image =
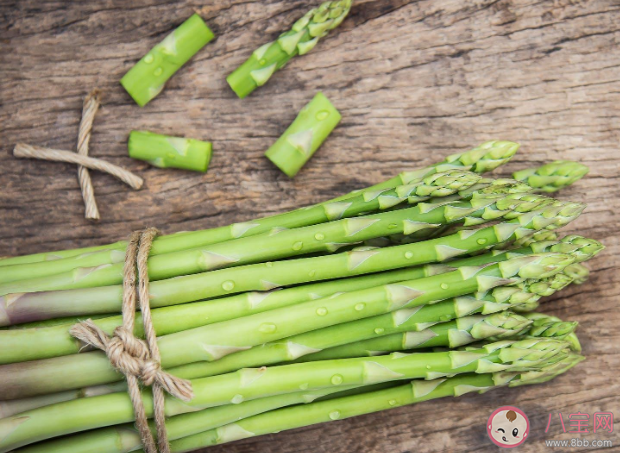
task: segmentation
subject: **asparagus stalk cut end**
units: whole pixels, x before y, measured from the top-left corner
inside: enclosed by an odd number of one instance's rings
[[[339,122],[341,118],[340,114],[325,95],[319,92],[300,112],[294,121],[285,132],[266,152],[266,157],[270,160],[288,176],[293,178],[301,168],[312,156]]]
[[[151,165],[162,168],[177,168],[202,172],[206,172],[212,155],[212,144],[209,142],[205,142],[193,139],[166,136],[146,131],[132,131],[129,136],[128,147],[129,156],[133,158],[149,162]]]

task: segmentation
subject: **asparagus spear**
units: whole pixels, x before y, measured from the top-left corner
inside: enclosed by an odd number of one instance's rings
[[[558,241],[541,242],[508,252],[487,254],[450,261],[448,265],[428,265],[367,275],[298,286],[277,291],[245,293],[213,300],[160,308],[152,311],[154,328],[159,336],[177,332],[291,305],[322,297],[330,296],[338,292],[347,292],[431,276],[450,271],[463,266],[479,266],[502,261],[520,255],[529,255],[535,253],[555,252],[569,254],[577,261],[582,262],[597,254],[604,247],[596,241],[573,235]],[[7,346],[0,349],[0,364],[26,361],[78,353],[82,347],[69,333],[70,327],[81,319],[77,319],[69,324],[48,328],[24,329],[8,332],[0,332],[0,344]],[[585,267],[574,263],[547,281],[537,280],[532,289],[520,285],[523,291],[550,296],[549,285],[553,285],[551,291],[559,290],[574,279],[581,283]],[[109,335],[122,323],[121,315],[93,321]],[[135,331],[136,336],[142,336],[142,324],[138,316]],[[523,301],[515,309],[523,306]]]
[[[162,366],[168,368],[199,361],[214,361],[234,352],[301,333],[381,314],[404,308],[411,308],[447,298],[455,297],[477,291],[483,292],[497,286],[518,282],[523,279],[551,276],[575,260],[568,255],[549,253],[537,255],[522,256],[484,267],[466,267],[450,272],[420,279],[340,294],[333,297],[317,299],[296,305],[293,309],[286,307],[157,338]],[[122,378],[111,366],[105,354],[101,351],[43,360],[3,365],[0,370],[3,385],[0,389],[0,399],[14,399],[117,381]],[[286,343],[293,358],[313,351],[302,345]]]
[[[166,397],[166,416],[172,416],[204,408],[238,403],[274,395],[326,388],[337,386],[360,386],[397,380],[418,379],[433,379],[439,377],[464,373],[484,373],[537,370],[549,363],[556,363],[567,357],[567,342],[544,339],[530,339],[516,342],[506,341],[488,344],[476,350],[423,353],[417,354],[395,354],[388,356],[294,364],[268,368],[246,369],[232,373],[191,381],[195,397],[189,403]],[[124,393],[113,394],[61,403],[29,411],[0,420],[0,453],[48,438],[116,424],[133,421],[133,413],[128,395]],[[152,399],[149,394],[143,393],[147,415],[152,417]]]
[[[524,184],[528,189],[523,191],[522,187],[506,185],[515,193],[520,191],[539,192],[554,192],[574,183],[582,177],[588,171],[587,167],[582,168],[581,164],[576,164],[564,167],[563,163],[559,164],[553,163],[525,170],[515,173],[521,181],[526,181],[530,184]],[[434,230],[423,230],[410,235],[390,235],[387,243],[403,244],[431,238],[446,234],[452,227],[448,225],[444,225]],[[551,232],[544,232],[547,236],[547,240],[552,237],[555,233]],[[477,185],[473,185],[469,190],[477,190]],[[539,173],[547,175],[544,177],[539,177]],[[513,184],[515,180],[505,180]],[[479,182],[484,184],[484,179]],[[499,183],[503,180],[495,180]],[[529,175],[534,177],[528,178]],[[537,240],[533,238],[530,240]]]
[[[192,451],[196,449],[261,435],[275,433],[285,430],[341,419],[450,396],[459,396],[471,392],[484,392],[492,388],[503,386],[516,386],[546,382],[563,373],[584,359],[581,355],[568,356],[564,361],[551,365],[536,372],[514,373],[475,374],[463,375],[430,381],[415,380],[402,386],[372,392],[315,402],[307,405],[284,408],[249,417],[234,423],[176,440],[171,442],[171,452],[176,453]]]
[[[154,282],[150,283],[151,304],[153,308],[198,300],[205,297],[214,297],[255,290],[264,290],[301,283],[363,274],[437,261],[487,248],[497,243],[524,236],[541,229],[554,229],[569,222],[583,210],[584,205],[549,200],[539,196],[525,194],[519,199],[516,194],[503,202],[497,201],[490,206],[486,198],[481,204],[485,207],[482,216],[473,216],[479,209],[453,209],[447,214],[455,218],[464,218],[466,224],[476,223],[492,217],[515,217],[511,221],[476,230],[460,231],[453,235],[419,243],[374,250],[360,250],[331,255],[242,266]],[[0,298],[0,326],[56,317],[113,312],[120,309],[123,288],[119,285],[59,291],[7,295]],[[504,207],[516,206],[516,211],[503,211]],[[442,206],[432,205],[429,209],[436,209]]]
[[[187,233],[178,237],[185,243],[189,236],[196,241],[195,245],[178,247],[177,254],[187,249],[200,252],[201,248],[213,244],[219,244],[240,238],[246,239],[260,234],[264,235],[291,227],[301,227],[320,224],[342,218],[354,217],[360,214],[386,209],[406,201],[413,205],[434,197],[444,197],[467,188],[479,181],[479,177],[463,170],[453,170],[434,174],[417,180],[410,184],[399,188],[400,197],[394,190],[380,197],[365,197],[359,196],[347,203],[330,203],[304,208],[284,214],[260,219],[250,224],[239,224],[193,233]],[[64,280],[71,282],[89,274],[107,264],[121,263],[124,259],[124,253],[119,250],[113,250],[57,260],[52,263],[43,262],[5,267],[0,277],[0,282],[20,281],[23,286],[33,279],[32,285],[41,287],[45,285],[46,280],[38,280],[49,275],[51,281],[63,280],[58,274],[66,272]],[[174,235],[155,240],[151,256],[175,253],[174,249],[164,253],[158,245],[175,242]],[[498,187],[492,181],[478,186],[489,189]],[[472,197],[469,192],[466,197]]]
[[[303,55],[312,50],[319,40],[341,23],[348,14],[353,0],[326,1],[319,6],[309,11],[292,26],[291,30],[281,34],[277,40],[266,44],[257,49],[243,64],[227,77],[227,81],[232,89],[240,98],[244,98],[258,87],[264,85],[277,69],[281,68],[292,58],[297,55]]]
[[[519,205],[525,204],[529,207],[536,203],[544,204],[550,201],[545,198],[528,196],[520,192],[504,194],[505,186],[490,184],[485,191],[475,192],[463,201],[431,198],[431,204],[420,203],[412,208],[341,220],[296,229],[279,231],[275,234],[264,234],[193,249],[151,257],[148,262],[150,280],[154,281],[216,269],[260,262],[322,251],[332,251],[347,244],[354,244],[392,232],[411,233],[449,223],[463,221],[474,224],[487,220],[494,220],[517,209]],[[81,268],[47,277],[28,279],[0,285],[0,295],[19,293],[104,286],[122,283],[123,263],[91,268]],[[398,187],[392,194],[377,197],[377,203],[384,209],[403,200],[420,199],[415,193],[450,193],[457,187],[469,184],[476,176],[458,171],[444,176],[433,175],[426,180],[435,182],[437,186],[424,184]],[[488,211],[495,211],[491,217]]]
[[[351,337],[354,342],[330,348],[301,357],[292,363],[341,358],[348,358],[377,355],[376,351],[391,352],[414,348],[414,340],[417,334],[427,332],[433,338],[431,346],[448,346],[451,340],[454,344],[456,337],[464,338],[466,333],[471,336],[471,341],[480,340],[492,335],[510,336],[527,328],[532,322],[518,315],[502,312],[494,315],[465,317],[451,322],[443,322],[420,331],[407,332],[400,334],[376,334],[384,336],[362,341],[355,341],[357,337],[353,336],[348,338],[341,334],[334,344],[347,342]],[[261,366],[289,361],[292,353],[286,344],[304,341],[303,334],[288,339],[283,343],[273,343],[232,354],[212,362],[199,362],[174,368],[172,372],[187,379],[200,378],[231,372],[241,368]],[[0,405],[0,415],[6,417],[21,412],[54,403],[126,390],[126,384],[122,381],[115,384],[88,388],[8,401]],[[507,303],[497,304],[502,307],[511,305]],[[407,328],[391,329],[397,331],[403,331]],[[329,329],[320,329],[314,332],[323,332]],[[394,318],[400,315],[398,311],[393,314]],[[413,325],[410,318],[406,324]],[[449,301],[454,306],[457,301]],[[493,306],[492,302],[484,306]],[[428,346],[420,344],[420,348]],[[436,305],[446,305],[442,302]]]
[[[550,193],[572,184],[584,177],[589,171],[588,167],[577,162],[563,160],[559,160],[541,166],[541,167],[522,170],[513,173],[513,178],[517,180],[526,182],[541,191]]]
[[[137,159],[144,160],[157,167],[164,168],[177,168],[202,172],[206,172],[212,155],[212,143],[193,139],[166,136],[146,131],[131,131],[128,143],[128,152],[130,157]]]
[[[305,357],[320,357],[316,360],[323,360],[321,353],[348,346],[354,342],[372,341],[395,336],[405,340],[413,348],[417,338],[432,336],[440,330],[446,339],[453,323],[447,322],[439,318],[445,315],[445,320],[454,319],[459,313],[455,310],[467,310],[474,313],[483,311],[483,306],[491,310],[493,306],[508,307],[517,304],[509,299],[498,303],[493,296],[484,301],[473,301],[465,296],[419,307],[399,310],[392,313],[349,322],[296,335],[274,342],[260,345],[225,356],[218,360],[197,362],[175,367],[173,372],[188,379],[205,377],[234,371],[238,369],[289,362],[306,362]],[[471,334],[473,338],[483,339],[485,334],[490,336],[502,329],[515,331],[526,327],[531,323],[516,315],[509,320],[497,318],[491,318],[483,322],[496,328],[489,327],[483,332],[482,323],[474,329],[474,324],[483,319],[472,317],[459,322],[460,327],[468,325],[460,335],[463,340],[466,332]],[[356,357],[356,355],[330,356],[326,354],[325,358],[339,358]],[[454,331],[450,336],[456,341]],[[520,295],[514,295],[514,299],[518,299]],[[405,349],[400,346],[396,351]],[[387,340],[391,345],[393,339]]]
[[[264,344],[226,356],[212,362],[197,362],[174,368],[174,374],[190,379],[224,373],[245,367],[268,365],[290,361],[307,361],[328,358],[340,358],[338,355],[331,357],[329,351],[340,350],[349,351],[349,343],[370,338],[386,336],[396,332],[406,332],[398,337],[412,349],[418,342],[420,347],[431,347],[421,340],[429,340],[438,334],[437,342],[448,345],[449,340],[454,343],[470,341],[499,331],[489,328],[482,331],[481,325],[474,328],[473,324],[459,332],[451,331],[452,325],[444,321],[474,313],[490,314],[517,307],[532,300],[540,299],[541,295],[533,292],[540,287],[535,279],[519,283],[513,287],[502,286],[492,289],[490,293],[459,297],[420,307],[406,308],[391,313],[348,322],[286,338],[285,341]],[[506,326],[513,322],[500,317],[487,320],[484,322]],[[463,327],[473,319],[479,319],[474,317],[467,321],[456,322]],[[395,344],[395,337],[386,341],[391,345]],[[433,326],[442,322],[436,333]],[[561,272],[547,279],[562,276]],[[561,330],[568,330],[568,326],[562,326]],[[405,349],[400,347],[394,351]],[[344,355],[341,357],[356,357]],[[440,337],[439,332],[445,335]]]
[[[474,149],[461,153],[457,153],[449,156],[440,162],[418,170],[408,171],[402,172],[397,176],[383,182],[364,189],[353,191],[340,197],[330,200],[330,202],[341,201],[358,196],[365,193],[375,193],[386,189],[390,189],[401,185],[405,185],[412,181],[425,175],[457,168],[464,168],[477,173],[483,173],[491,171],[509,161],[521,146],[515,142],[505,141],[486,141]]]
[[[468,307],[475,312],[479,311],[486,314],[508,309],[517,308],[544,295],[550,295],[549,288],[561,288],[550,282],[554,280],[564,281],[567,268],[576,265],[572,264],[553,276],[545,279],[529,280],[518,284],[513,287],[498,287],[485,294],[469,296],[460,304]],[[276,346],[272,348],[275,353],[267,356],[265,351],[268,347],[258,346],[249,350],[238,352],[224,357],[214,362],[201,362],[180,366],[170,370],[176,375],[189,379],[204,377],[236,370],[236,369],[249,366],[257,366],[289,360],[290,356],[287,349]],[[86,388],[76,392],[63,392],[57,395],[58,401],[64,401],[82,397],[115,392],[124,389],[124,382],[112,385]],[[321,352],[300,357],[299,361],[305,361],[303,357],[332,358],[340,358],[337,350],[342,349],[343,357],[354,357],[358,354],[348,355],[352,352],[359,351],[359,347],[351,349],[346,346],[333,347]],[[24,403],[30,408],[44,406],[48,397],[44,395],[41,399],[40,404],[35,403],[36,397],[24,399]],[[460,260],[471,265],[482,265],[490,263],[489,256],[472,259]],[[579,341],[573,333],[565,337],[575,352],[581,352]],[[446,273],[447,269],[435,269],[436,265],[425,266],[423,271],[425,275],[435,274],[439,271]],[[389,339],[387,345],[396,347],[401,344],[394,339]],[[499,261],[507,259],[508,253],[496,255]],[[520,249],[519,253],[531,253],[531,249]],[[574,253],[578,259],[586,259],[581,253]],[[343,340],[342,335],[336,335],[336,343]],[[390,283],[404,280],[401,278],[383,282]],[[328,335],[330,328],[320,330]],[[385,330],[380,335],[387,335],[390,329]],[[476,300],[485,301],[482,307]],[[546,286],[540,284],[544,280],[548,280]],[[535,290],[540,290],[543,294],[535,294]],[[16,400],[15,406],[19,405],[21,400]],[[289,290],[285,290],[274,294],[281,294]],[[442,320],[446,320],[450,316],[444,316]],[[36,349],[36,342],[31,349]],[[300,343],[299,339],[292,343]],[[505,302],[499,303],[498,298]],[[553,249],[558,245],[548,247]],[[514,257],[515,252],[509,254]],[[351,325],[356,322],[344,324]],[[373,329],[373,334],[378,335]],[[481,308],[474,310],[476,306]]]
[[[304,214],[308,208],[302,208],[294,211],[248,222],[212,229],[190,232],[183,232],[156,238],[151,251],[151,255],[171,252],[203,245],[211,244],[240,237],[244,237],[269,231],[273,228],[306,226]],[[428,166],[417,171],[420,176],[407,178],[408,183],[445,170],[455,169],[468,170],[478,173],[490,171],[507,162],[516,152],[519,145],[513,142],[501,141],[494,141],[485,143],[469,151],[450,156],[440,163]],[[4,259],[0,259],[0,266],[5,266],[46,261],[57,261],[52,265],[57,266],[59,259],[89,254],[95,252],[110,252],[114,250],[124,251],[127,244],[124,240],[113,244],[84,248],[49,252]],[[389,186],[393,188],[403,184],[397,182]],[[350,194],[350,198],[359,195],[361,191]]]
[[[138,105],[142,107],[159,94],[162,90],[166,81],[204,46],[213,39],[214,35],[199,15],[194,14],[165,38],[162,42],[158,44],[124,75],[120,82]]]
[[[320,398],[334,393],[339,395],[343,393],[340,386],[311,391],[302,391],[262,398],[241,403],[215,407],[172,417],[166,420],[167,435],[169,440],[177,439],[231,423],[250,416],[288,406],[299,404],[306,404]],[[37,452],[54,453],[83,453],[86,445],[90,453],[124,453],[141,449],[142,443],[140,436],[133,424],[123,424],[50,440],[25,447],[16,451],[23,453],[33,453]],[[156,431],[151,421],[150,427],[155,435]]]
[[[411,208],[384,212],[379,214],[343,219],[321,224],[247,237],[208,246],[155,256],[149,259],[149,276],[152,281],[216,269],[266,261],[322,251],[334,251],[344,245],[383,235],[389,231],[406,232],[414,227],[423,228],[426,224],[431,228],[439,222],[455,222],[461,219],[445,206],[427,213],[428,205],[421,204]],[[80,268],[47,277],[28,279],[0,285],[0,295],[51,290],[105,286],[123,283],[123,262],[91,268]],[[386,207],[388,203],[396,203],[416,196],[415,192],[429,191],[450,193],[457,187],[470,184],[479,179],[476,175],[458,171],[436,178],[426,178],[431,184],[422,183],[402,188],[401,197],[388,197],[389,201],[379,196],[376,203]],[[485,217],[484,204],[481,200],[449,204],[457,208],[479,208],[471,215]],[[484,195],[490,205],[499,203],[505,212],[511,208],[510,202],[502,203],[502,196]],[[522,200],[514,198],[513,204],[530,203],[530,199]],[[543,203],[548,199],[541,198],[538,202]]]
[[[557,318],[552,319],[532,318],[529,323],[522,320],[529,319],[510,312],[501,312],[490,315],[475,315],[437,324],[422,330],[399,333],[349,343],[327,349],[301,357],[294,362],[308,362],[322,360],[380,355],[385,353],[418,349],[442,347],[456,348],[480,340],[488,340],[514,339],[527,336],[564,339],[574,332],[577,326],[577,322],[564,322]],[[196,367],[200,364],[191,364],[181,368]]]
[[[566,371],[583,359],[578,355],[570,355],[561,361],[544,367],[540,371],[482,374],[465,374],[430,381],[418,380],[396,386],[383,384],[360,387],[353,392],[338,392],[314,399],[317,392],[303,392],[281,395],[193,412],[168,418],[165,424],[170,440],[180,440],[171,444],[172,452],[188,451],[207,446],[205,439],[209,440],[208,445],[226,440],[222,434],[236,431],[232,426],[237,423],[249,421],[255,426],[259,426],[256,415],[264,414],[260,424],[265,431],[276,432],[280,430],[277,424],[293,416],[296,423],[311,424],[321,422],[316,418],[320,413],[324,418],[327,413],[330,420],[344,417],[338,408],[343,407],[351,410],[344,413],[350,416],[446,396],[459,396],[472,391],[482,391],[501,386],[513,386],[545,382]],[[99,429],[40,443],[18,450],[19,453],[82,453],[87,445],[90,452],[105,453],[125,453],[138,450],[141,445],[139,436],[131,424]],[[306,393],[305,406],[298,406],[283,413],[275,408],[286,406],[279,401],[294,401],[295,396]],[[323,390],[326,394],[334,389],[328,388]],[[379,404],[383,400],[384,408]],[[223,426],[223,430],[215,430]]]

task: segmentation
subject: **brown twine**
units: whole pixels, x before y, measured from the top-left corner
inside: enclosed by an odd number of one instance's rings
[[[78,134],[77,151],[80,155],[87,156],[89,151],[89,144],[95,115],[100,106],[101,100],[101,92],[97,89],[93,89],[86,97],[83,102],[82,117],[80,122]],[[94,194],[91,178],[88,170],[85,166],[78,165],[78,177],[85,205],[85,216],[87,219],[98,220],[100,216]]]
[[[147,418],[138,382],[139,379],[146,385],[152,385],[154,413],[157,435],[157,444],[161,453],[169,453],[170,449],[165,428],[164,391],[181,400],[188,401],[194,397],[190,381],[176,377],[162,370],[160,364],[160,355],[153,326],[149,301],[149,283],[147,262],[153,239],[157,236],[158,232],[153,227],[145,230],[132,233],[126,251],[124,269],[122,314],[124,323],[115,329],[114,334],[111,338],[90,319],[72,326],[70,334],[85,343],[105,351],[113,367],[125,374],[127,380],[129,394],[134,410],[136,422],[146,453],[154,453],[158,451],[148,425]],[[146,341],[133,336],[136,308],[136,298],[140,304]],[[136,292],[136,281],[138,281],[138,289]]]
[[[90,169],[105,172],[117,178],[131,187],[137,190],[141,188],[144,180],[129,171],[100,159],[90,157],[81,155],[74,152],[34,146],[22,143],[18,143],[15,147],[13,152],[14,156],[24,158],[32,158],[44,160],[70,163],[77,164]]]

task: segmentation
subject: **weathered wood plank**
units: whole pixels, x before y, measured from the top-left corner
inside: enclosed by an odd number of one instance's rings
[[[553,435],[543,433],[549,412],[620,411],[618,310],[620,249],[620,152],[620,3],[616,0],[562,0],[531,2],[523,0],[431,1],[381,0],[356,2],[349,19],[311,53],[292,62],[246,100],[238,101],[223,79],[256,47],[284,30],[313,1],[222,2],[93,1],[87,2],[7,0],[0,3],[0,120],[2,136],[0,159],[0,256],[103,243],[124,237],[133,229],[153,224],[167,232],[210,227],[281,211],[331,197],[496,137],[522,142],[522,152],[500,173],[558,158],[579,160],[591,166],[591,175],[561,196],[588,202],[588,211],[568,230],[603,240],[608,249],[591,264],[593,278],[583,286],[568,289],[545,304],[545,311],[578,320],[587,361],[572,372],[545,386],[505,390],[434,404],[426,404],[265,437],[210,450],[216,452],[380,452],[497,451],[486,438],[484,422],[498,405],[513,404],[525,410],[533,424],[532,436],[522,451],[545,452],[544,439],[575,437],[554,427]],[[17,160],[9,154],[16,141],[74,150],[83,96],[96,85],[104,91],[104,105],[96,119],[89,154],[125,166],[146,179],[146,188],[135,193],[108,176],[93,173],[93,182],[102,217],[98,224],[85,222],[75,169],[69,165]],[[117,82],[140,56],[197,9],[218,37],[172,78],[165,91],[145,108],[137,108]],[[263,158],[263,153],[317,90],[323,90],[343,113],[343,121],[323,147],[292,182]],[[126,157],[127,132],[138,128],[214,141],[215,154],[207,175],[155,169]]]

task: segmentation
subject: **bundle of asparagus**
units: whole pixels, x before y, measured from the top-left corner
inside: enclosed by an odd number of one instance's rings
[[[422,169],[403,173],[383,183],[329,201],[287,213],[213,229],[157,237],[148,262],[150,304],[163,367],[175,376],[191,380],[194,396],[188,403],[167,396],[165,410],[172,451],[181,451],[438,398],[493,388],[545,382],[582,361],[575,323],[534,312],[542,299],[570,284],[584,283],[589,273],[582,263],[603,249],[598,241],[573,235],[559,238],[555,231],[577,217],[585,207],[579,203],[561,201],[538,194],[557,190],[583,177],[588,169],[577,163],[560,161],[515,173],[513,179],[492,179],[479,175],[509,161],[519,145],[495,140]],[[120,324],[125,241],[110,245],[25,256],[0,260],[0,431],[0,452],[128,452],[142,449],[140,435],[131,424],[135,417],[122,374],[115,370],[103,352],[89,350],[71,335],[72,324],[87,318],[110,336]],[[153,398],[147,387],[142,395],[149,418],[153,413]],[[142,324],[136,321],[135,336],[143,336]]]

